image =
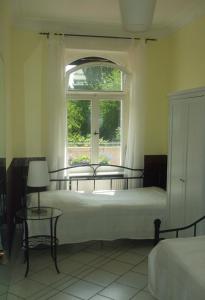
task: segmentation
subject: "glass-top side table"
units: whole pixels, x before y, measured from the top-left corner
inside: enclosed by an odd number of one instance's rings
[[[26,268],[25,277],[26,277],[29,271],[30,262],[29,257],[29,249],[44,249],[50,247],[51,252],[51,256],[54,262],[55,266],[57,272],[60,273],[59,269],[57,265],[57,248],[58,240],[56,236],[57,224],[59,218],[62,214],[62,211],[59,209],[51,207],[41,207],[41,209],[39,212],[38,207],[32,207],[28,208],[23,208],[16,212],[16,218],[21,220],[23,222],[24,230],[24,238],[23,242],[25,251],[25,259],[27,264]],[[41,221],[43,220],[48,220],[50,227],[50,231],[49,235],[41,235],[29,236],[29,230],[28,221]]]

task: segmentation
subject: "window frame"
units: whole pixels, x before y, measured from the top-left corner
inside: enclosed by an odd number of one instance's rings
[[[119,165],[121,165],[124,160],[123,154],[123,149],[125,149],[125,115],[126,107],[125,103],[128,95],[127,86],[127,72],[122,68],[114,63],[102,62],[90,62],[78,65],[66,71],[66,101],[70,101],[68,99],[76,100],[91,101],[92,109],[92,113],[98,116],[93,123],[97,123],[99,121],[99,105],[95,105],[101,100],[107,100],[120,101],[121,105],[121,117],[120,115],[121,123],[121,128],[120,161]],[[70,74],[87,65],[100,66],[110,66],[121,71],[123,76],[122,81],[122,86],[123,90],[116,91],[86,90],[80,90],[68,89],[68,82]],[[98,153],[95,148],[91,147],[91,163],[97,163],[98,159]],[[91,139],[93,139],[93,132],[97,129],[93,124],[91,116]],[[98,150],[99,148],[99,142],[98,144]],[[112,168],[109,170],[112,171]],[[92,140],[91,143],[92,146]]]
[[[121,67],[114,63],[104,62],[87,62],[89,63],[84,63],[76,66],[67,70],[66,73],[66,83],[70,82],[69,81],[69,78],[70,74],[76,72],[76,71],[82,69],[83,67],[90,66],[88,67],[93,66],[93,67],[98,66],[112,67],[113,69],[117,69],[121,71],[123,75],[122,81],[122,86],[121,90],[117,91],[113,90],[106,90],[108,91],[99,90],[93,91],[89,90],[89,92],[93,93],[94,92],[103,92],[107,93],[118,92],[123,92],[126,90],[127,82],[126,83],[127,76],[127,72]],[[72,92],[73,91],[78,92],[84,91],[82,90],[80,90],[68,89],[68,84],[67,84],[66,91]],[[69,63],[66,67],[69,65],[72,65],[70,64]],[[88,90],[84,90],[86,92]]]

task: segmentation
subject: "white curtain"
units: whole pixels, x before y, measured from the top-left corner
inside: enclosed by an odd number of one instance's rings
[[[129,67],[131,75],[130,81],[129,98],[129,120],[128,129],[127,144],[125,160],[125,166],[132,168],[143,168],[144,162],[144,108],[145,76],[145,71],[146,67],[145,60],[145,41],[143,40],[137,41],[133,39],[129,52]],[[131,185],[131,188],[135,186],[134,181]],[[134,175],[131,171],[128,175]]]
[[[66,123],[67,119],[66,110],[65,83],[65,61],[64,56],[65,50],[63,38],[64,37],[60,36],[50,35],[48,42],[48,50],[47,73],[47,91],[46,96],[47,104],[46,102],[47,120],[47,156],[49,168],[51,170],[55,170],[64,167],[66,162],[66,133],[67,127]]]

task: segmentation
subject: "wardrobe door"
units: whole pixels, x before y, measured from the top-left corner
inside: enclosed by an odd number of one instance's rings
[[[187,153],[186,188],[186,192],[185,213],[186,211],[185,223],[189,224],[199,218],[205,214],[205,150],[205,100],[204,96],[189,100],[189,119],[188,126]]]
[[[186,101],[182,100],[172,100],[170,107],[170,132],[169,155],[169,166],[168,193],[170,214],[170,218],[169,222],[171,227],[177,227],[183,225],[185,220],[185,185],[186,177],[185,179],[186,169],[186,156],[187,134],[188,112],[188,105]]]

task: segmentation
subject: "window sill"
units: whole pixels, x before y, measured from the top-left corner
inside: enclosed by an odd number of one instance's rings
[[[68,178],[72,180],[79,179],[91,179],[89,180],[100,178],[100,179],[105,178],[122,178],[124,177],[124,173],[122,172],[114,172],[111,171],[107,172],[97,172],[95,176],[92,172],[86,173],[87,172],[74,173],[70,173],[68,174]]]

